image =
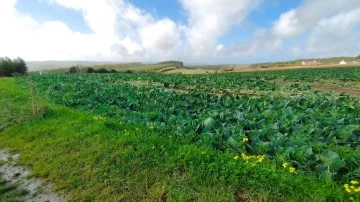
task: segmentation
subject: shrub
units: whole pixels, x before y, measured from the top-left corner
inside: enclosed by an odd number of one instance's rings
[[[104,68],[99,68],[101,69],[97,70],[97,73],[109,73],[109,71],[108,70]]]
[[[69,73],[79,73],[80,72],[80,68],[77,66],[72,66],[71,68],[70,66]]]
[[[87,71],[85,72],[90,73],[94,73],[96,71],[92,68],[91,67],[87,68]]]

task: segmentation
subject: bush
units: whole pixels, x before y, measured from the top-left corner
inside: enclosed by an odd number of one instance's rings
[[[73,66],[69,69],[69,73],[80,73],[80,68],[77,66]]]
[[[87,71],[85,72],[90,73],[94,73],[96,71],[92,68],[91,67],[87,68]]]
[[[11,60],[10,58],[6,57],[2,58],[0,58],[0,75],[1,77],[5,76],[6,77],[10,77],[16,75],[22,75],[26,74],[28,68],[27,67],[25,61],[21,58],[18,57],[18,58]]]
[[[97,73],[109,73],[109,71],[108,70],[104,68],[99,68],[101,69],[97,70]]]
[[[113,69],[109,70],[105,69],[106,68],[101,68],[97,70],[90,67],[88,68],[87,68],[85,72],[88,73],[117,73],[117,71]]]

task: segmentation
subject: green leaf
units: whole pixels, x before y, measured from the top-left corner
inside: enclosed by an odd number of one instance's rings
[[[345,162],[341,159],[337,153],[330,150],[326,150],[321,154],[319,156],[320,160],[322,161],[323,165],[328,166],[329,170],[333,172],[335,171],[335,172],[341,168],[345,166]]]
[[[214,122],[214,121],[215,120],[210,117],[206,119],[203,123],[205,127],[211,128]]]

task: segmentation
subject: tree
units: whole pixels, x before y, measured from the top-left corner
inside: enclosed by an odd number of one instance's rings
[[[358,60],[360,60],[360,55],[359,55],[355,58]]]
[[[26,73],[28,69],[25,62],[22,58],[19,57],[13,61],[14,63],[14,71],[17,73],[24,74]]]
[[[1,72],[0,76],[4,76],[7,77],[12,76],[13,70],[14,72],[13,67],[13,65],[11,59],[7,57],[3,58],[0,58],[0,66]]]
[[[18,74],[26,74],[26,73],[28,69],[24,60],[18,57],[17,59],[11,60],[10,58],[6,57],[2,58],[0,58],[0,76],[10,77],[15,75]]]

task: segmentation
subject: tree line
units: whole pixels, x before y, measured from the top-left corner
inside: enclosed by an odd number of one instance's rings
[[[77,66],[74,66],[70,67],[68,74],[69,73],[117,73],[117,71],[112,69],[110,70],[104,69],[106,68],[94,69],[90,67],[86,68],[81,68]]]
[[[15,59],[11,59],[7,57],[0,57],[0,77],[10,77],[16,75],[25,75],[28,69],[24,60],[23,59],[19,57]]]

